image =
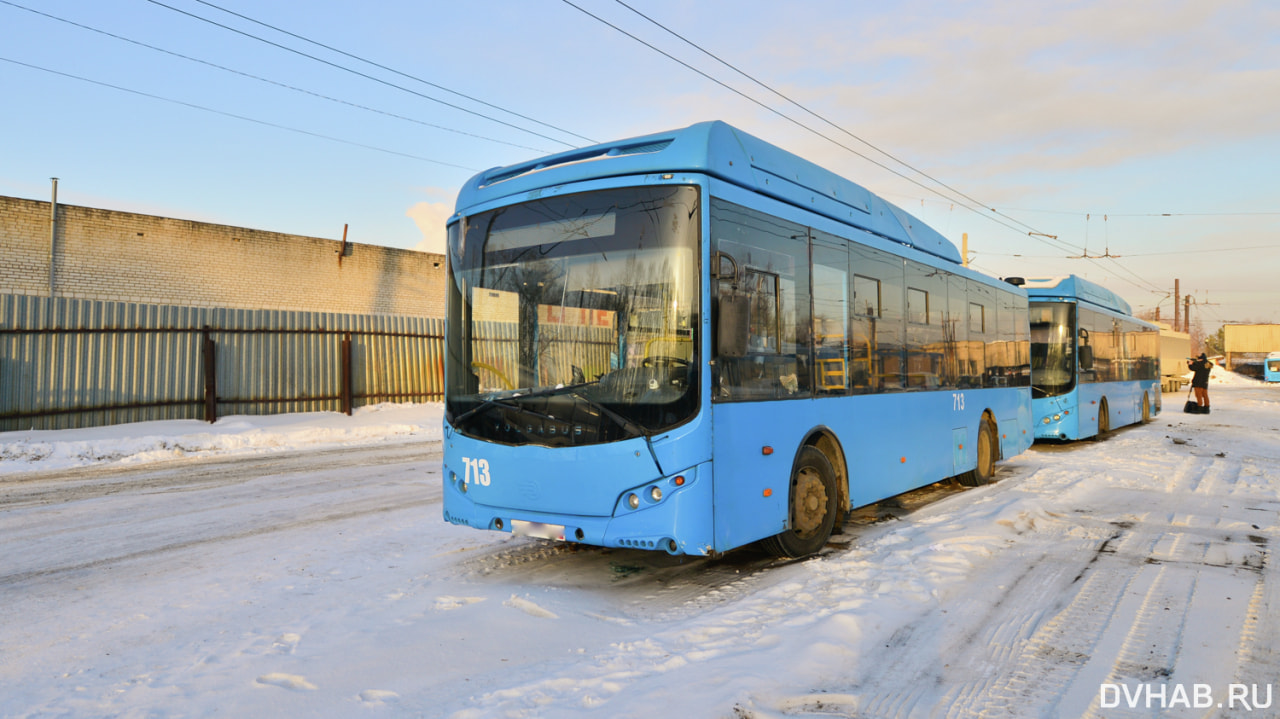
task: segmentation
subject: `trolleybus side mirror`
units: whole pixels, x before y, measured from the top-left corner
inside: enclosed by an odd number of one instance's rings
[[[1088,345],[1083,345],[1078,348],[1078,357],[1079,369],[1087,371],[1093,369],[1094,359],[1092,346]]]

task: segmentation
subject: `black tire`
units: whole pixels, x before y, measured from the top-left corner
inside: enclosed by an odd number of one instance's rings
[[[976,444],[977,463],[975,469],[960,475],[958,479],[961,485],[971,487],[981,486],[990,483],[995,472],[997,449],[995,430],[988,417],[984,416],[980,422]]]
[[[1144,393],[1141,408],[1141,420],[1144,425],[1152,421],[1151,407],[1148,393]]]
[[[800,450],[794,465],[789,485],[788,502],[788,529],[774,536],[761,541],[762,549],[776,557],[799,558],[815,554],[825,546],[835,526],[838,503],[835,473],[830,462],[822,452],[813,446],[805,446]]]
[[[1100,401],[1098,413],[1098,422],[1095,440],[1099,441],[1103,440],[1107,437],[1111,430],[1110,426],[1109,407],[1105,398]]]

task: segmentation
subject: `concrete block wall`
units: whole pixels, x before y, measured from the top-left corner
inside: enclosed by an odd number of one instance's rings
[[[340,241],[185,220],[59,204],[53,268],[53,297],[208,307],[444,317],[444,256],[350,242],[339,263]],[[50,296],[50,202],[0,196],[0,294]]]

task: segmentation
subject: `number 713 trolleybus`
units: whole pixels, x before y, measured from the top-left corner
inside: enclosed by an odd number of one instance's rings
[[[1032,441],[1028,300],[1024,290],[962,267],[956,248],[932,229],[858,185],[719,121],[572,151],[478,174],[463,187],[449,223],[443,515],[447,521],[469,527],[595,545],[708,556],[758,541],[776,556],[807,556],[822,548],[847,511],[954,475],[978,484],[991,478],[996,460],[1022,452]]]

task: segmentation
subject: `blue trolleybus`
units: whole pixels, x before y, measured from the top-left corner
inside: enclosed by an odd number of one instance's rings
[[[954,475],[975,484],[990,479],[997,459],[1020,453],[1032,443],[1028,309],[1026,291],[964,268],[953,245],[906,213],[847,180],[719,121],[588,148],[480,173],[462,188],[449,226],[443,515],[447,521],[471,527],[594,545],[709,556],[757,541],[778,556],[806,556],[822,548],[849,508],[865,505]]]
[[[1159,369],[1159,327],[1133,317],[1128,303],[1109,290],[1075,275],[1065,277],[1026,280],[1025,288],[1030,296],[1033,412],[1036,419],[1035,438],[1051,440],[1072,440],[1105,435],[1112,429],[1138,422],[1147,422],[1162,409]]]
[[[1263,377],[1266,382],[1280,382],[1280,352],[1270,352],[1264,360]]]

